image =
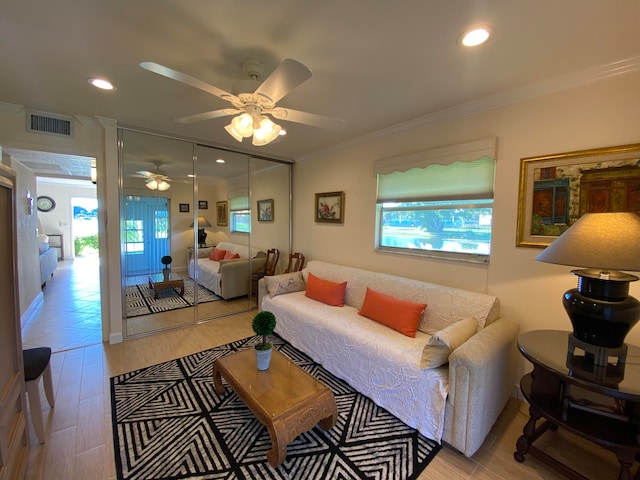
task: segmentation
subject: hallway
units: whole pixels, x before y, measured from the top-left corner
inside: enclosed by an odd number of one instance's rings
[[[53,276],[48,280],[43,292],[45,300],[22,328],[23,349],[48,345],[54,353],[81,347],[102,343],[102,333],[100,304],[99,265],[98,255],[60,261]]]

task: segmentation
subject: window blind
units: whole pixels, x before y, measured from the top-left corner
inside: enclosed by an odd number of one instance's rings
[[[447,146],[376,161],[374,166],[378,181],[377,203],[390,202],[456,200],[493,198],[497,137],[490,137],[480,140]]]

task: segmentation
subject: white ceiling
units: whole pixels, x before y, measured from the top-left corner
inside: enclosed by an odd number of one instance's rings
[[[371,134],[407,127],[436,115],[478,109],[640,68],[640,43],[638,36],[640,1],[636,0],[364,0],[55,0],[5,0],[0,13],[0,101],[55,114],[108,117],[126,125],[137,126],[278,157],[300,159],[313,157],[313,153],[368,139]],[[242,78],[241,63],[249,56],[264,61],[267,74],[286,58],[293,58],[310,67],[314,76],[279,102],[281,106],[347,120],[344,128],[337,132],[281,121],[289,133],[280,141],[264,147],[252,147],[247,138],[241,146],[223,130],[230,118],[225,117],[187,125],[174,122],[174,118],[227,107],[225,100],[139,68],[140,61],[155,61],[228,91],[234,81]],[[473,50],[460,48],[456,39],[467,27],[479,24],[491,25],[495,33],[488,43]],[[118,86],[115,92],[98,91],[87,83],[88,77],[105,76]]]

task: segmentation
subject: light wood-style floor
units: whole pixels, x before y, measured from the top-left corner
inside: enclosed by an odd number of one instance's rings
[[[131,340],[115,345],[100,344],[55,353],[52,358],[56,403],[52,410],[43,401],[47,440],[45,444],[39,445],[31,427],[31,453],[27,479],[99,480],[115,478],[110,402],[109,377],[200,351],[253,335],[250,323],[255,312],[249,312],[163,333]],[[513,459],[514,446],[526,420],[526,410],[513,398],[508,404],[480,451],[468,459],[446,445],[419,478],[423,480],[548,479],[563,478],[529,457],[522,465]],[[538,441],[591,479],[605,480],[617,478],[617,463],[613,454],[585,442],[565,432],[549,432]]]

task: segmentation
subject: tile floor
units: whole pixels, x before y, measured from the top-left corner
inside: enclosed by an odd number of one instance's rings
[[[43,291],[45,300],[22,328],[23,349],[47,345],[54,353],[100,343],[102,342],[102,332],[100,304],[99,261],[98,255],[60,261],[54,275],[48,281]]]

